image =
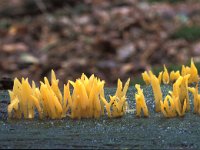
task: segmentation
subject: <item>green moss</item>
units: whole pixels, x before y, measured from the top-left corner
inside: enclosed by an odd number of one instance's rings
[[[143,80],[141,75],[137,75],[139,76],[134,77],[132,81],[131,80],[131,85],[140,84],[141,85],[145,85],[145,82]]]
[[[170,36],[174,39],[184,39],[190,41],[195,41],[200,39],[200,26],[185,26],[181,27]]]

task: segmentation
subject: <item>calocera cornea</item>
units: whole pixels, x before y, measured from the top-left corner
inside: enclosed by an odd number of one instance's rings
[[[143,80],[146,84],[147,85],[151,84],[151,79],[150,74],[152,74],[152,71],[147,71],[149,72],[146,71],[142,73],[142,76]],[[160,85],[162,81],[163,72],[162,70],[160,73],[159,71],[158,78]]]
[[[64,96],[66,107],[64,107],[64,112],[66,112],[70,117],[74,119],[89,118],[98,118],[102,115],[104,114],[104,106],[102,102],[101,101],[100,97],[103,97],[104,99],[104,86],[105,82],[103,81],[102,81],[93,75],[88,78],[87,77],[85,74],[82,74],[81,78],[76,80],[75,82],[71,81],[69,81],[67,85],[64,86]],[[73,89],[72,96],[70,93],[70,84],[72,85]]]
[[[160,112],[161,110],[160,105],[160,101],[162,101],[162,93],[159,80],[151,71],[150,73],[151,81],[151,85],[153,90],[155,103],[155,110],[156,112]]]
[[[168,71],[165,65],[164,66],[163,79],[163,83],[165,84],[169,84],[169,82],[170,80]]]
[[[145,96],[144,98],[143,90],[141,89],[139,84],[136,84],[135,87],[137,89],[137,93],[135,94],[136,106],[136,115],[137,117],[141,117],[142,114],[140,113],[143,112],[144,117],[148,117],[149,115],[148,109],[146,103]]]
[[[193,59],[191,59],[190,72],[190,77],[188,81],[188,83],[193,83],[193,82],[197,83],[198,81],[199,76],[198,75],[198,71],[194,63]]]
[[[188,83],[191,83],[196,82],[194,83],[198,82],[198,77],[199,79],[198,72],[198,71],[194,63],[193,59],[191,59],[190,67],[182,65],[181,74],[183,76],[190,74],[190,77]]]
[[[193,87],[188,87],[188,89],[193,95],[193,99],[194,109],[194,113],[196,113],[200,114],[200,95],[198,93],[198,83],[195,88]]]
[[[170,74],[170,82],[172,83],[176,81],[180,76],[180,71],[176,71],[175,73],[175,71],[171,71]]]
[[[65,116],[63,113],[63,101],[64,101],[60,90],[59,87],[59,81],[56,77],[55,73],[52,69],[51,74],[51,80],[50,84],[49,81],[45,76],[44,78],[44,82],[40,82],[40,88],[39,92],[37,89],[37,95],[32,95],[32,99],[39,102],[38,107],[43,111],[38,111],[39,113],[40,118],[60,119]]]
[[[160,73],[159,71],[158,78],[160,85],[162,82],[163,75],[163,71],[161,71]]]
[[[164,100],[164,102],[162,101],[160,101],[161,107],[161,111],[164,116],[168,118],[175,117],[177,116],[176,109],[176,107],[174,101],[170,95],[167,95]]]
[[[172,93],[170,90],[170,95],[167,95],[165,98],[164,102],[162,101],[160,101],[161,105],[161,111],[165,117],[169,117],[168,118],[177,116],[177,115],[181,117],[184,116],[186,111],[190,109],[188,93],[188,80],[190,76],[190,75],[183,76],[185,77],[180,76],[173,85],[173,89]]]
[[[144,71],[142,74],[143,81],[147,84],[145,85],[149,85],[151,83],[149,73],[148,75],[147,71]]]
[[[184,84],[183,79],[183,78],[184,77],[180,76],[173,85],[173,91],[171,92],[170,93],[174,102],[176,110],[176,111],[178,114],[178,115],[182,117],[183,115],[184,117],[187,107],[187,102],[186,98],[185,98],[181,100],[180,97],[181,92],[182,94],[181,88],[181,84]]]
[[[39,103],[39,101],[32,98],[32,96],[33,96],[37,97],[38,91],[40,89],[35,88],[35,84],[33,81],[32,88],[30,85],[28,81],[28,77],[27,79],[22,78],[22,80],[21,82],[16,78],[15,77],[13,89],[12,91],[9,91],[10,99],[10,103],[8,106],[8,117],[11,118],[16,118],[20,119],[21,118],[30,119],[34,118],[35,113],[34,111],[36,107],[40,113],[41,109],[38,105]]]
[[[102,102],[104,103],[107,113],[108,117],[110,118],[115,117],[113,118],[117,117],[121,117],[125,114],[128,107],[128,104],[126,100],[126,94],[129,86],[130,80],[131,79],[128,79],[124,86],[124,89],[122,83],[120,79],[118,79],[117,89],[115,94],[114,96],[110,96],[110,101],[108,102],[105,98],[101,96]]]
[[[190,67],[183,65],[182,64],[181,72],[181,76],[184,76],[190,74]]]
[[[187,108],[186,106],[186,111],[189,111],[190,109],[189,95],[188,92],[188,83],[190,76],[190,74],[183,76],[183,79],[180,85],[180,89],[179,98],[182,105],[186,99]]]
[[[10,118],[21,118],[30,119],[34,118],[35,114],[35,109],[37,109],[40,118],[42,119],[45,117],[53,119],[58,119],[63,118],[63,100],[62,95],[58,86],[58,82],[59,82],[56,78],[54,71],[52,69],[51,78],[51,85],[49,82],[47,78],[45,76],[44,80],[44,84],[42,81],[40,88],[37,88],[34,82],[32,82],[32,86],[31,87],[27,79],[22,78],[22,82],[21,82],[17,79],[14,80],[14,86],[12,91],[9,91],[11,101],[9,105],[8,106],[8,114]]]

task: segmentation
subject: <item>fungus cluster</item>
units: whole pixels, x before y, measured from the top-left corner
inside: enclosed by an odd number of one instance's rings
[[[64,87],[63,95],[58,85],[59,81],[56,76],[52,69],[51,78],[51,83],[45,76],[44,82],[40,82],[40,87],[37,87],[33,81],[31,86],[27,79],[22,78],[21,82],[16,78],[14,81],[13,91],[9,91],[10,99],[10,103],[8,106],[8,114],[9,118],[18,118],[33,119],[37,111],[40,119],[47,118],[56,119],[60,119],[68,116],[73,119],[90,118],[98,118],[102,115],[104,115],[104,105],[107,112],[108,117],[120,117],[124,115],[126,111],[128,105],[126,101],[126,93],[129,86],[130,78],[125,85],[123,89],[122,85],[122,81],[118,80],[118,85],[116,93],[114,96],[110,96],[110,102],[107,102],[104,95],[104,84],[106,83],[93,75],[88,78],[84,73],[81,77],[74,82],[69,80],[67,84]]]
[[[123,116],[126,112],[126,111],[128,108],[128,104],[126,100],[126,94],[129,86],[130,80],[131,79],[128,79],[124,86],[124,89],[122,83],[120,79],[118,79],[118,83],[116,92],[114,96],[110,96],[110,100],[109,102],[103,97],[101,97],[102,100],[106,107],[106,110],[108,114],[108,117],[119,117]]]
[[[174,70],[169,73],[165,65],[164,66],[164,71],[161,71],[157,78],[150,70],[149,72],[145,71],[142,75],[144,81],[147,85],[151,84],[153,90],[155,103],[155,111],[157,112],[161,112],[164,116],[170,118],[168,117],[184,116],[186,111],[187,113],[190,109],[189,95],[188,90],[192,92],[194,96],[194,112],[196,113],[200,113],[200,96],[198,93],[198,87],[197,85],[196,88],[194,88],[188,86],[192,83],[198,83],[198,71],[192,59],[191,58],[191,62],[190,66],[191,67],[182,65],[182,67],[181,71],[174,71]],[[170,93],[163,99],[161,88],[160,86],[162,83],[165,84],[170,84],[170,82],[173,86],[173,90],[168,92]]]
[[[21,82],[17,77],[14,81],[13,91],[9,91],[10,99],[10,103],[8,106],[8,118],[21,118],[30,119],[34,118],[37,113],[40,118],[61,119],[67,117],[67,116],[73,119],[90,118],[99,118],[105,114],[110,118],[122,117],[129,111],[126,94],[130,83],[130,79],[128,79],[124,86],[120,79],[118,79],[117,88],[115,94],[106,98],[104,94],[104,88],[105,82],[92,75],[89,78],[84,74],[79,78],[74,81],[69,80],[63,88],[63,92],[62,93],[59,87],[59,81],[56,77],[55,73],[52,69],[51,76],[51,82],[45,77],[43,82],[40,82],[40,86],[38,88],[33,80],[31,86],[27,79],[22,78]],[[200,114],[200,95],[198,92],[198,79],[199,81],[198,71],[192,59],[191,61],[190,67],[183,65],[181,71],[171,71],[170,73],[164,64],[164,70],[160,72],[157,77],[152,71],[146,71],[141,74],[146,85],[151,85],[154,96],[155,110],[157,112],[161,112],[165,117],[169,118],[178,116],[183,117],[190,109],[189,93],[190,91],[193,95],[194,113]],[[135,95],[136,109],[136,116],[139,117],[143,116],[148,118],[149,113],[144,94],[139,84],[135,84],[136,91]],[[171,92],[170,90],[165,98],[161,89],[161,84],[172,84],[173,88]],[[191,83],[197,83],[195,88],[193,87],[189,87]]]

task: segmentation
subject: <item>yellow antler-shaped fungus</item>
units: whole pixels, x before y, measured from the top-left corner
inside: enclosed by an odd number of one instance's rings
[[[71,81],[69,81],[67,85],[64,86],[64,97],[65,101],[64,103],[68,105],[68,106],[64,108],[65,113],[66,112],[69,110],[71,111],[68,111],[72,114],[68,115],[72,118],[79,118],[77,119],[86,118],[90,118],[94,117],[95,118],[99,118],[104,112],[104,106],[100,99],[100,97],[104,98],[104,81],[101,81],[93,75],[88,79],[83,73],[81,77],[81,78],[76,80],[75,82]],[[73,87],[73,91],[72,95],[70,95],[69,86],[70,83]]]
[[[150,73],[151,81],[151,85],[153,90],[154,96],[155,100],[154,98],[155,102],[155,110],[156,112],[160,112],[161,111],[160,106],[160,101],[162,101],[162,92],[160,87],[160,83],[157,77],[151,72]]]
[[[182,65],[181,74],[183,76],[190,74],[190,67]]]
[[[198,77],[199,79],[198,75],[198,71],[194,63],[193,59],[191,59],[190,72],[190,77],[188,82],[190,83],[197,82],[198,82]]]
[[[176,110],[175,106],[174,101],[170,95],[167,95],[164,100],[164,102],[160,101],[161,107],[161,111],[165,117],[170,117],[168,118],[174,117],[178,114],[176,114]]]
[[[8,114],[9,118],[18,118],[18,119],[23,117],[26,119],[30,119],[34,118],[35,112],[34,114],[34,109],[37,108],[39,113],[41,112],[41,109],[39,105],[38,107],[39,101],[37,100],[32,99],[32,96],[37,96],[37,92],[34,91],[39,89],[34,88],[31,87],[27,79],[22,78],[22,82],[21,82],[16,78],[15,77],[13,89],[12,91],[9,91],[10,98],[11,100],[9,105],[8,106]],[[33,87],[35,85],[33,81]]]
[[[146,104],[145,99],[143,92],[143,90],[141,89],[139,84],[136,84],[135,87],[137,89],[137,93],[135,94],[136,106],[136,116],[140,117],[141,115],[141,111],[143,111],[144,117],[148,117],[149,115],[148,109]]]
[[[186,111],[188,111],[190,110],[189,96],[188,93],[188,81],[190,77],[190,74],[184,76],[182,81],[180,85],[180,89],[179,98],[182,105],[186,99],[186,101],[187,106]]]
[[[194,111],[194,113],[199,113],[200,115],[200,95],[198,93],[198,85],[197,83],[196,88],[192,87],[193,88],[189,87],[188,89],[191,93],[192,91],[193,97]]]
[[[150,78],[150,77],[147,72],[148,71],[146,71],[142,73],[142,75],[143,81],[147,84],[145,85],[149,85],[151,83]]]
[[[130,80],[129,78],[125,84],[124,88],[122,87],[122,83],[120,79],[118,79],[118,84],[116,92],[114,96],[110,96],[110,102],[106,102],[108,101],[103,97],[101,97],[102,100],[106,107],[106,112],[107,110],[108,117],[122,117],[126,112],[128,105],[128,103],[126,101],[126,94],[129,86]]]
[[[180,94],[182,93],[181,89],[181,85],[185,83],[184,79],[183,78],[185,77],[180,76],[177,80],[173,85],[173,92],[171,92],[172,97],[175,105],[176,111],[177,112],[179,116],[184,116],[185,114],[185,112],[187,108],[187,102],[186,97],[182,97],[185,98],[181,100],[180,98]],[[187,79],[188,79],[188,77],[184,78]]]
[[[180,71],[175,71],[177,72],[173,71],[171,72],[170,73],[170,82],[172,82],[172,83],[176,81],[180,76]]]

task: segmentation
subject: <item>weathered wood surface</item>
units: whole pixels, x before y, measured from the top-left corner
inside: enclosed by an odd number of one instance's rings
[[[150,87],[144,88],[144,90],[149,109],[150,109],[150,118],[136,118],[134,114],[130,114],[118,119],[109,119],[105,116],[98,120],[92,119],[72,120],[68,118],[61,120],[38,120],[37,118],[33,120],[8,120],[6,117],[7,113],[6,110],[8,99],[7,92],[0,92],[1,97],[0,110],[0,148],[79,148],[107,148],[111,149],[115,148],[126,149],[138,148],[147,149],[172,149],[177,148],[192,149],[200,147],[200,143],[199,139],[200,135],[200,117],[191,112],[186,114],[185,118],[179,118],[167,119],[162,116],[162,114],[154,113],[153,108],[153,95]],[[134,91],[131,87],[128,93],[128,101],[131,106],[136,105],[134,104],[133,95]],[[114,92],[114,89],[107,89],[107,95]],[[163,89],[166,94],[170,87],[168,87]]]

